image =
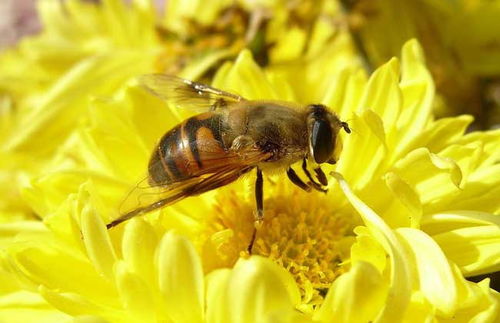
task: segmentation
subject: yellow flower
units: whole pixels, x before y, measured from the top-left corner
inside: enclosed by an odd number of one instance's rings
[[[499,176],[500,131],[463,133],[472,118],[466,116],[434,120],[431,111],[434,89],[417,41],[410,41],[403,47],[401,62],[394,58],[381,67],[368,79],[361,73],[340,69],[325,58],[321,70],[315,61],[303,66],[302,75],[317,73],[315,79],[303,78],[299,85],[286,70],[258,68],[248,51],[243,51],[236,60],[221,67],[214,78],[214,85],[240,94],[248,98],[289,99],[327,104],[349,123],[354,133],[343,137],[343,148],[338,164],[326,170],[334,176],[328,194],[302,192],[280,176],[271,176],[265,187],[265,218],[263,226],[258,232],[252,257],[245,253],[253,228],[253,200],[245,180],[206,194],[188,199],[108,231],[103,225],[117,216],[116,211],[125,194],[144,173],[151,149],[162,134],[186,116],[186,112],[170,109],[136,85],[131,85],[110,100],[95,99],[90,103],[89,121],[77,129],[42,176],[30,180],[22,193],[30,205],[44,220],[45,228],[20,233],[5,241],[1,268],[15,282],[11,289],[25,291],[35,298],[39,295],[57,311],[73,317],[87,315],[114,322],[143,321],[272,322],[340,321],[415,322],[457,320],[465,322],[494,322],[498,315],[499,295],[489,288],[487,279],[477,284],[469,282],[463,277],[500,270]],[[18,304],[17,310],[0,308],[0,315],[20,316],[26,307],[10,293],[4,296],[9,304]],[[322,75],[328,82],[315,82]]]
[[[438,102],[435,113],[442,115],[454,115],[466,112],[478,117],[478,126],[491,127],[498,121],[499,107],[497,100],[489,96],[488,92],[496,86],[490,86],[491,80],[497,79],[500,74],[500,60],[499,31],[500,2],[494,1],[461,0],[457,1],[430,1],[414,0],[401,2],[396,0],[366,1],[341,1],[347,13],[345,17],[352,33],[360,54],[364,55],[369,66],[376,67],[398,53],[400,47],[409,39],[416,38],[421,42],[428,60],[428,65],[435,81],[438,93],[446,103]]]
[[[66,211],[72,209],[71,217],[77,223],[82,234],[64,237],[47,232],[36,241],[45,245],[42,249],[37,248],[34,241],[19,242],[11,249],[12,255],[7,265],[19,269],[18,278],[26,282],[25,288],[34,292],[26,294],[33,298],[39,294],[50,304],[60,311],[74,317],[89,315],[96,319],[120,322],[201,322],[205,320],[227,322],[229,317],[239,317],[240,321],[259,321],[271,312],[275,315],[282,311],[288,315],[300,298],[299,292],[290,275],[267,259],[260,257],[240,260],[233,268],[204,275],[201,260],[192,244],[185,238],[173,233],[160,233],[150,224],[141,219],[133,219],[127,226],[120,243],[122,248],[116,248],[110,238],[98,211],[88,199],[88,191],[83,190],[68,201]],[[26,320],[37,321],[36,312],[31,318],[17,295],[10,295],[4,299],[17,304],[17,309],[0,307],[0,319],[16,318],[23,313]],[[240,311],[234,313],[227,313],[228,308],[220,306],[238,295]],[[254,298],[256,288],[260,297]],[[249,301],[255,304],[251,307],[246,306]]]
[[[7,125],[0,133],[1,146],[0,157],[2,161],[0,176],[2,196],[9,197],[1,201],[0,212],[2,222],[20,217],[31,217],[31,211],[23,204],[18,195],[18,188],[26,174],[36,174],[50,159],[57,148],[82,119],[86,110],[88,94],[108,96],[128,79],[151,69],[156,42],[154,26],[154,12],[149,2],[135,1],[130,9],[120,1],[105,1],[100,5],[74,0],[62,2],[50,1],[38,1],[38,11],[45,29],[38,35],[23,39],[17,47],[7,51],[0,56],[0,63],[3,67],[0,76],[0,97],[2,104],[1,123]]]

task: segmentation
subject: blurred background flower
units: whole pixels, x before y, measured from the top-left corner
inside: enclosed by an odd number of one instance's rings
[[[401,45],[410,38],[417,38],[423,46],[430,70],[436,83],[438,97],[434,109],[437,116],[444,116],[468,113],[476,117],[476,128],[488,128],[499,125],[500,119],[500,99],[499,95],[500,77],[500,23],[500,2],[476,0],[442,1],[413,0],[409,1],[385,0],[374,1],[366,0],[340,0],[345,12],[345,20],[358,51],[363,56],[367,68],[372,70],[397,53]]]

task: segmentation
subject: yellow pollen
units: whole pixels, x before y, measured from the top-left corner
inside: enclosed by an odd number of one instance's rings
[[[326,292],[336,277],[348,269],[343,265],[349,258],[350,245],[355,241],[352,232],[352,221],[336,212],[330,196],[318,192],[306,193],[295,187],[291,188],[287,184],[282,193],[266,194],[264,222],[258,230],[252,253],[270,258],[290,272],[294,277],[301,291],[303,304],[314,305],[321,304]],[[214,211],[208,216],[201,239],[202,243],[201,250],[204,267],[207,272],[217,268],[231,267],[240,256],[245,256],[254,229],[254,200],[232,190],[226,189],[217,195]]]

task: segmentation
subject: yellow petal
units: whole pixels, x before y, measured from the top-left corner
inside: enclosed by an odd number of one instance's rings
[[[135,129],[147,148],[151,149],[164,134],[189,115],[182,109],[171,108],[163,101],[157,97],[152,95],[141,86],[132,86],[126,89],[126,97],[130,99],[130,105],[131,111],[128,115],[123,112],[123,101],[116,106],[105,107],[112,111],[108,112],[115,115],[120,113],[125,114],[124,118],[130,118],[133,124],[128,124],[128,131],[133,131],[132,125],[135,126]],[[109,125],[102,122],[96,125],[102,128]],[[113,133],[115,129],[110,129]]]
[[[500,199],[497,198],[500,196],[500,176],[497,175],[500,173],[500,164],[482,168],[469,175],[468,181],[463,184],[460,194],[451,194],[443,195],[442,199],[438,200],[435,205],[429,205],[427,209],[429,213],[445,212],[449,210],[471,210],[496,214],[500,211]]]
[[[42,286],[41,285],[39,292],[45,299],[48,302],[53,306],[63,312],[73,316],[92,314],[105,317],[109,319],[119,319],[120,313],[113,309],[90,301],[77,294],[71,293],[60,293],[56,291],[50,290]]]
[[[458,311],[455,313],[456,321],[463,322],[473,322],[477,323],[488,322],[497,322],[500,314],[500,294],[489,287],[490,279],[485,279],[477,284],[466,280],[460,271],[457,266],[453,266],[453,272],[458,289],[459,294]]]
[[[439,154],[439,156],[451,159],[460,167],[464,181],[468,180],[469,175],[473,173],[478,167],[480,165],[482,156],[484,155],[483,146],[480,142],[464,145],[450,145],[443,149]]]
[[[351,117],[351,106],[347,112],[342,109],[348,107],[343,105],[343,101],[347,99],[346,95],[347,87],[349,81],[353,74],[347,70],[341,70],[335,77],[335,81],[332,83],[330,88],[326,91],[324,96],[321,101],[332,110],[338,114],[343,121]]]
[[[358,323],[374,321],[378,314],[382,309],[385,303],[388,289],[387,282],[380,273],[374,266],[366,262],[360,261],[355,263],[348,273],[342,275],[336,279],[330,288],[324,302],[313,318],[326,322],[334,321],[339,323],[346,322],[360,322]]]
[[[475,211],[459,210],[455,211],[451,211],[425,215],[422,219],[422,224],[421,229],[430,235],[434,235],[447,232],[451,230],[462,228],[479,226],[490,225],[494,224],[500,227],[500,217],[494,214]]]
[[[34,234],[44,232],[46,232],[46,228],[41,221],[17,221],[16,222],[0,223],[0,243],[4,239],[10,239],[21,234],[25,234],[26,235],[31,233]]]
[[[432,153],[437,153],[450,144],[461,137],[465,131],[467,127],[473,120],[472,116],[464,115],[450,118],[444,118],[437,120],[417,137],[415,138],[414,143],[415,143],[414,148],[421,146],[426,146]]]
[[[155,21],[155,9],[150,1],[138,0],[133,0],[130,5],[116,0],[104,0],[102,4],[103,18],[106,19],[103,23],[105,30],[109,32],[118,45],[140,46],[152,42],[155,38],[153,33]]]
[[[364,94],[365,89],[367,81],[365,73],[359,70],[359,72],[350,74],[346,81],[345,88],[345,92],[343,92],[341,97],[343,98],[339,105],[330,105],[335,111],[339,111],[340,115],[347,119],[352,118],[352,116],[355,112],[355,107],[359,107],[359,102]],[[352,128],[357,131],[356,128]]]
[[[173,321],[200,322],[204,321],[204,288],[203,273],[200,260],[192,244],[185,238],[170,232],[165,234],[161,240],[158,249],[157,259],[158,281],[159,287],[162,294],[165,307],[167,313]]]
[[[351,250],[351,255],[350,259],[353,265],[359,262],[367,262],[374,266],[379,272],[383,272],[387,264],[385,251],[381,245],[370,235],[370,233],[366,227],[357,227],[353,230],[356,234],[356,242],[352,245]]]
[[[402,95],[398,86],[399,70],[399,64],[397,59],[393,59],[379,68],[373,73],[369,80],[362,99],[359,103],[357,112],[359,113],[367,109],[372,110],[379,115],[386,127],[392,127],[396,125],[395,121],[399,117],[399,113],[401,109],[402,101]]]
[[[290,61],[299,58],[302,53],[307,40],[307,36],[304,30],[297,27],[292,27],[292,28],[284,30],[277,42],[271,49],[269,53],[270,59],[273,62],[277,62]]]
[[[225,318],[226,312],[225,314],[226,309],[223,303],[225,301],[226,293],[226,289],[229,285],[229,280],[231,276],[231,270],[226,268],[222,269],[215,270],[206,276],[206,285],[207,291],[206,295],[207,305],[207,322],[212,323],[223,323],[227,321],[226,316]]]
[[[351,204],[356,210],[362,218],[371,233],[384,248],[386,252],[390,257],[391,262],[390,283],[386,304],[377,319],[381,322],[387,321],[391,322],[395,322],[400,320],[410,300],[411,280],[410,272],[407,264],[405,251],[394,232],[385,224],[383,220],[355,195],[343,178],[341,174],[334,172],[330,173],[337,179],[343,192]]]
[[[389,172],[385,174],[384,178],[387,185],[393,195],[393,202],[386,206],[385,214],[386,212],[386,218],[390,219],[391,223],[391,227],[407,226],[418,227],[423,213],[419,195],[415,191],[411,186],[403,180],[396,174],[392,172]]]
[[[25,247],[20,250],[13,250],[11,251],[14,264],[22,277],[27,277],[34,286],[42,285],[52,289],[60,289],[82,295],[103,304],[116,304],[116,291],[110,281],[99,275],[91,264],[78,253],[69,254],[65,251],[48,247],[46,241],[38,239],[35,247]],[[94,286],[100,286],[99,290]]]
[[[150,150],[136,133],[136,129],[130,120],[130,113],[124,104],[117,101],[96,99],[92,101],[89,106],[91,123],[91,127],[85,129],[84,136],[88,136],[86,139],[94,151],[100,151],[105,152],[98,155],[100,165],[106,173],[110,174],[110,170],[117,171],[127,180],[131,182],[137,181],[138,177],[143,175],[144,170],[138,166],[145,162],[150,154]],[[123,147],[128,147],[128,149],[123,149]]]
[[[296,284],[291,275],[283,268],[274,263],[270,259],[257,256],[253,256],[248,259],[240,258],[233,269],[229,278],[225,278],[226,285],[222,293],[224,296],[223,301],[216,305],[218,308],[219,317],[223,318],[222,322],[244,323],[273,321],[270,319],[279,313],[293,313],[300,300],[300,294]]]
[[[248,99],[279,99],[263,71],[255,62],[250,51],[248,50],[243,50],[238,56],[234,64],[229,65],[217,74],[224,73],[214,77],[213,85],[218,88],[230,90],[239,89],[237,93]]]
[[[459,186],[462,180],[461,170],[453,160],[429,153],[428,149],[420,148],[409,153],[395,164],[395,173],[399,176],[406,182],[415,187],[416,191],[420,195],[420,199],[423,204],[429,203],[435,200],[439,200],[440,196],[445,196],[459,191]]]
[[[401,69],[401,89],[404,100],[402,110],[397,122],[399,127],[405,131],[399,131],[398,140],[398,144],[394,155],[398,156],[408,149],[408,144],[412,141],[413,137],[419,134],[431,118],[431,114],[434,97],[435,87],[430,73],[425,65],[423,51],[417,40],[413,39],[405,43],[402,48]]]
[[[457,301],[457,290],[451,268],[445,255],[436,242],[422,231],[408,228],[399,228],[397,231],[406,243],[414,258],[415,264],[415,270],[419,277],[419,289],[440,314],[446,317],[450,317],[456,311]]]
[[[186,30],[185,23],[188,19],[192,19],[203,25],[210,24],[217,16],[219,10],[229,6],[232,2],[225,0],[220,0],[214,1],[208,6],[203,1],[197,0],[174,0],[168,1],[168,5],[165,6],[165,15],[164,22],[167,27],[181,33]]]
[[[119,261],[115,267],[116,273],[116,278],[117,286],[124,308],[131,317],[131,319],[137,322],[157,322],[155,310],[156,310],[153,296],[150,290],[144,281],[139,275],[129,272],[126,265],[123,261]]]
[[[457,264],[465,276],[470,276],[493,272],[500,270],[500,226],[496,225],[479,226],[460,228],[434,235],[433,237],[443,250],[448,258]]]
[[[32,111],[29,116],[23,119],[18,131],[6,142],[4,148],[9,149],[24,150],[34,152],[46,152],[61,142],[74,127],[79,115],[85,111],[88,94],[102,94],[109,93],[114,90],[128,78],[147,71],[147,59],[137,53],[116,54],[93,57],[81,62],[56,82],[52,88],[44,95],[36,110]],[[99,81],[106,78],[106,82]]]
[[[360,117],[354,115],[349,124],[356,131],[355,135],[345,137],[345,144],[339,161],[337,164],[336,171],[340,172],[348,179],[352,179],[354,188],[361,188],[369,183],[374,176],[374,173],[383,161],[387,154],[384,129],[381,118],[371,110],[365,110]]]
[[[126,262],[131,271],[135,273],[152,286],[155,285],[155,279],[154,275],[155,271],[154,264],[154,254],[158,241],[156,234],[153,228],[150,224],[139,218],[136,218],[129,221],[129,222],[125,227],[122,240],[122,253],[124,261]]]
[[[473,316],[469,322],[474,323],[491,322],[495,322],[500,316],[500,296],[498,292],[493,290],[489,287],[490,283],[489,279],[485,279],[473,287],[480,298],[480,302],[482,306],[477,308],[483,309],[477,313]]]
[[[435,309],[424,296],[421,292],[417,291],[412,294],[411,301],[409,306],[404,317],[403,322],[408,323],[432,323],[435,319]]]
[[[478,131],[469,133],[456,140],[456,144],[462,144],[466,145],[471,143],[475,143],[480,142],[483,146],[484,154],[482,157],[482,165],[487,166],[491,166],[496,164],[498,160],[498,148],[500,144],[500,128],[495,130],[485,131]]]
[[[89,257],[97,270],[99,272],[106,277],[111,280],[113,279],[113,266],[116,260],[116,255],[105,225],[101,218],[93,208],[88,203],[82,211],[81,228],[83,240]]]
[[[196,80],[202,77],[212,68],[219,65],[222,60],[232,57],[236,54],[234,48],[227,48],[223,49],[214,49],[208,52],[201,56],[197,57],[193,57],[188,65],[183,68],[181,72],[179,72],[179,76],[189,80]]]
[[[71,322],[71,317],[51,306],[38,294],[31,292],[23,291],[19,291],[0,296],[0,322],[17,323],[32,323]]]

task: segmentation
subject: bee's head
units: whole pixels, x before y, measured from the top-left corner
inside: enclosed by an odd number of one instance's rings
[[[333,156],[337,140],[337,135],[340,129],[344,129],[347,133],[351,132],[347,123],[340,121],[336,115],[327,110],[326,106],[319,104],[308,105],[308,111],[307,123],[309,142],[309,154],[313,157],[315,162],[319,164],[326,162],[334,164],[336,161]]]

